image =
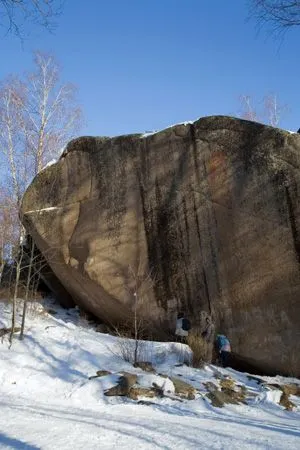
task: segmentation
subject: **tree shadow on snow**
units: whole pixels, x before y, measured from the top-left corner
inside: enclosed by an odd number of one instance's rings
[[[101,414],[95,419],[95,412],[86,410],[74,411],[67,409],[48,408],[42,405],[37,406],[27,405],[19,405],[13,404],[14,409],[29,412],[34,415],[44,416],[48,419],[50,418],[66,420],[72,423],[82,424],[119,433],[123,435],[138,439],[146,443],[150,443],[160,449],[169,450],[174,447],[166,445],[163,441],[166,434],[166,430],[162,423],[161,418],[157,419],[151,418],[151,424],[145,417],[142,423],[138,417],[136,420],[132,417],[126,419],[117,415],[109,414]],[[215,440],[216,437],[227,440],[232,440],[232,433],[226,433],[228,422],[240,426],[253,427],[253,429],[260,429],[273,432],[279,432],[282,434],[298,437],[300,436],[300,428],[282,424],[270,423],[255,419],[244,419],[229,417],[221,417],[200,413],[196,419],[199,419],[199,423],[194,426],[183,423],[182,426],[177,423],[172,432],[172,438],[177,439],[184,440],[186,445],[195,448],[201,448],[202,441],[201,432],[199,436],[199,430],[202,429],[207,434],[211,434]],[[223,432],[215,429],[213,422],[222,422],[225,426]],[[241,436],[235,435],[235,443],[243,444],[244,439],[241,433]],[[208,429],[205,425],[206,421],[212,429]],[[7,402],[3,407],[12,407]],[[165,408],[159,408],[163,413]],[[166,407],[165,413],[170,413]],[[252,443],[259,445],[260,441]],[[157,436],[152,436],[154,432]],[[203,423],[204,427],[200,425]]]
[[[39,450],[40,448],[34,445],[29,444],[25,442],[15,438],[12,438],[3,433],[0,432],[0,447],[3,445],[7,446],[10,448],[14,449],[31,450]]]
[[[35,338],[29,335],[30,336],[26,336],[25,345],[29,347],[33,346],[41,351],[41,355],[35,355],[36,359],[47,366],[46,370],[49,375],[54,377],[59,378],[67,382],[74,382],[74,379],[82,378],[87,379],[86,374],[70,367],[70,362],[67,358],[66,360],[60,359],[53,355],[50,350],[41,345]]]

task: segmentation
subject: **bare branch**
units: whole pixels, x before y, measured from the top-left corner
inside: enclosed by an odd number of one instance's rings
[[[250,0],[249,4],[250,8],[250,16],[256,20],[259,26],[268,26],[276,34],[284,33],[288,29],[300,25],[300,0]]]
[[[48,31],[52,31],[55,27],[57,17],[61,14],[63,6],[64,0],[0,0],[0,26],[8,33],[14,34],[23,40],[26,24],[33,24],[37,26],[46,28]]]

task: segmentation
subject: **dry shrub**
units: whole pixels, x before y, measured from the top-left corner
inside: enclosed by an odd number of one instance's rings
[[[116,356],[129,363],[134,364],[141,361],[152,361],[153,357],[153,342],[150,340],[143,340],[145,339],[149,339],[152,337],[146,334],[146,330],[142,326],[139,331],[139,335],[136,339],[133,337],[134,333],[131,326],[130,329],[130,323],[124,322],[123,324],[116,326],[112,326],[112,334],[119,338],[114,346],[109,348],[110,352]]]
[[[187,342],[193,353],[192,359],[192,363],[193,367],[203,367],[205,362],[210,362],[211,356],[211,344],[208,344],[201,336],[199,332],[195,331],[191,331],[188,336]]]
[[[128,339],[123,339],[121,338],[116,345],[116,352],[117,356],[121,357],[124,361],[134,364],[138,361],[147,361],[149,358],[147,344],[145,341],[136,341]]]
[[[2,302],[9,303],[9,300],[11,296],[11,289],[8,287],[0,287],[0,301]]]

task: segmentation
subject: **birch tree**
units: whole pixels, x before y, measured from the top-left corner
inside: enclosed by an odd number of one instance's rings
[[[259,121],[259,117],[257,112],[254,107],[251,96],[247,95],[241,95],[239,98],[240,105],[240,109],[239,116],[244,119],[254,121]]]
[[[11,216],[11,238],[9,243],[3,243],[3,246],[19,249],[25,236],[25,231],[20,223],[18,214],[24,191],[32,179],[50,160],[59,156],[67,142],[77,134],[82,122],[82,113],[76,99],[76,89],[72,84],[60,82],[60,68],[53,55],[36,52],[34,56],[34,71],[23,77],[10,77],[2,83],[0,91],[0,162],[1,172],[0,191],[6,192]],[[13,309],[15,312],[15,304],[18,293],[18,282],[22,265],[17,257],[16,266],[16,284],[13,297]],[[4,217],[8,205],[0,200],[0,217]],[[32,268],[29,269],[28,276],[32,277]],[[24,304],[24,314],[27,308]],[[22,257],[21,251],[18,258]],[[30,251],[31,256],[34,250]]]
[[[264,96],[262,100],[257,103],[254,98],[249,95],[241,95],[239,98],[240,108],[238,114],[238,116],[244,119],[268,124],[274,127],[279,127],[282,119],[290,111],[287,105],[282,103],[278,100],[278,96],[274,93],[267,94],[269,95]]]
[[[267,123],[274,127],[278,127],[279,126],[282,119],[289,111],[289,109],[287,105],[279,102],[278,97],[276,94],[269,94],[264,97],[264,112]]]
[[[81,110],[76,100],[76,89],[72,84],[68,83],[63,84],[59,82],[60,74],[60,68],[53,55],[36,52],[34,59],[36,70],[27,76],[23,84],[24,92],[24,101],[22,105],[23,113],[21,125],[29,160],[33,163],[32,170],[34,175],[39,172],[46,163],[53,158],[56,158],[62,151],[65,145],[75,134],[80,128],[82,115]]]
[[[1,287],[1,282],[4,269],[6,261],[9,259],[10,246],[9,244],[11,241],[13,234],[12,220],[13,212],[11,209],[9,199],[4,191],[0,191],[0,285]]]

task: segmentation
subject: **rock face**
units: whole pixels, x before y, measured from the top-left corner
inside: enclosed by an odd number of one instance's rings
[[[297,354],[300,326],[300,206],[299,201],[300,179],[300,136],[255,123],[228,117],[216,116],[201,119],[194,123],[175,126],[149,136],[131,135],[113,138],[83,137],[71,142],[58,162],[42,171],[34,180],[24,196],[22,208],[23,222],[56,275],[75,301],[109,324],[131,319],[135,310],[157,329],[172,330],[177,310],[184,309],[195,326],[200,326],[206,314],[213,314],[217,332],[225,333],[230,337],[233,349],[242,355],[273,364],[276,369],[300,373],[300,361]]]

